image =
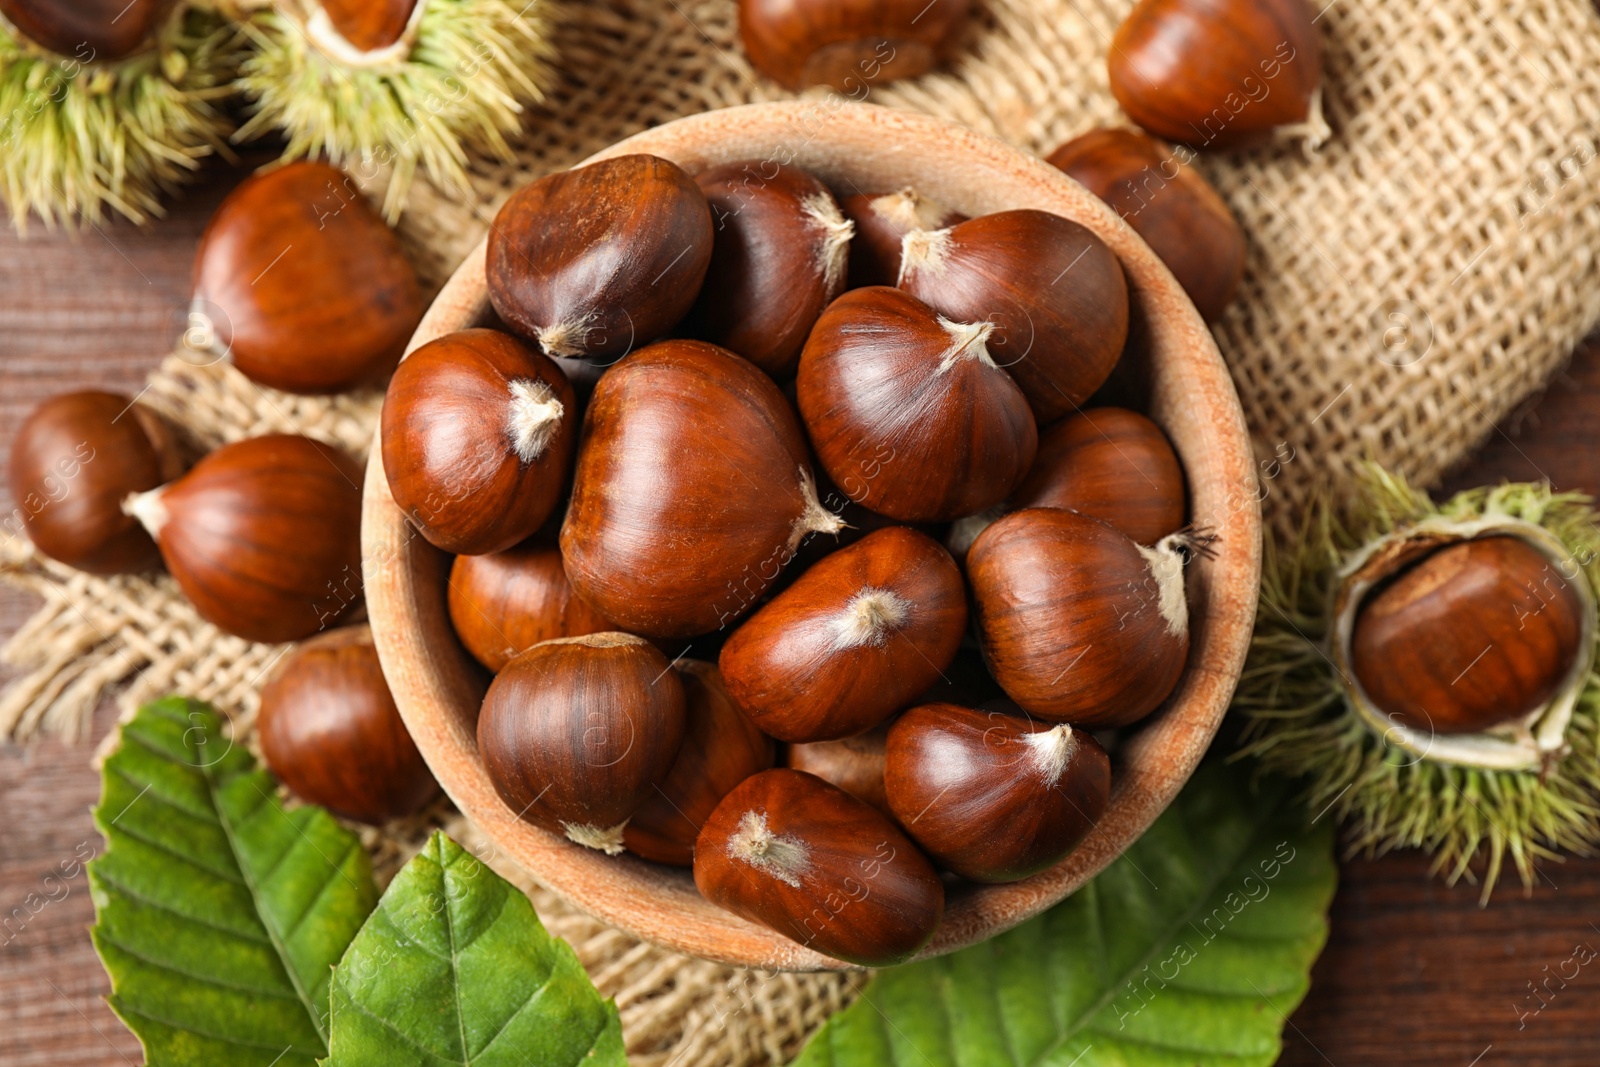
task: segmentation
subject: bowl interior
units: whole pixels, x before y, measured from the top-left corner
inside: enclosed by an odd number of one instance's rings
[[[893,191],[909,185],[969,216],[1025,207],[1047,210],[1077,221],[1097,233],[1120,258],[1129,282],[1135,325],[1146,341],[1151,417],[1167,431],[1186,470],[1193,522],[1217,531],[1216,555],[1193,565],[1189,580],[1192,634],[1190,661],[1174,695],[1116,752],[1112,800],[1098,828],[1069,856],[1048,871],[1009,886],[953,886],[944,922],[924,954],[935,955],[993,936],[1062,899],[1107,865],[1165,808],[1193,770],[1217,729],[1241,668],[1254,616],[1259,570],[1260,522],[1248,436],[1233,386],[1207,328],[1166,269],[1142,241],[1100,201],[1047,164],[993,139],[938,120],[870,106],[818,100],[739,107],[686,118],[636,135],[596,157],[647,151],[673,160],[690,172],[739,159],[796,163],[843,193]],[[363,527],[365,582],[374,635],[388,680],[410,731],[445,790],[497,848],[578,908],[641,938],[693,955],[740,965],[778,969],[842,968],[848,966],[711,905],[697,893],[688,871],[584,849],[519,820],[494,792],[478,757],[474,728],[486,680],[452,634],[444,598],[450,559],[420,537],[392,501],[378,449],[373,449],[366,482]],[[412,348],[448,332],[490,321],[481,243],[440,293],[411,342]]]

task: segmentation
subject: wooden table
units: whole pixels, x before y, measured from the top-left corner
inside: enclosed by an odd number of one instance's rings
[[[1509,878],[1489,908],[1480,908],[1472,886],[1449,888],[1428,876],[1426,862],[1412,853],[1344,864],[1329,946],[1315,968],[1312,992],[1287,1025],[1284,1064],[1344,1067],[1502,1067],[1592,1067],[1600,1062],[1600,967],[1587,967],[1542,1003],[1530,993],[1583,943],[1600,948],[1600,859],[1545,866],[1538,888],[1526,898]],[[24,242],[3,230],[0,240],[0,448],[7,448],[20,420],[38,400],[70,388],[90,386],[134,392],[176,334],[187,299],[191,256],[203,223],[238,174],[218,171],[155,229],[112,224],[71,236],[39,233]],[[86,748],[44,743],[30,748],[0,748],[0,921],[32,893],[60,898],[0,934],[0,1063],[12,1067],[134,1064],[140,1047],[102,1002],[108,983],[85,934],[94,914],[82,873],[62,884],[41,881],[60,862],[101,846],[88,814],[99,790]],[[1495,438],[1453,482],[1462,487],[1488,480],[1548,477],[1559,487],[1600,492],[1600,351],[1600,338],[1584,350],[1546,398]],[[27,597],[0,586],[0,635],[12,632],[33,609]],[[114,715],[104,706],[96,719],[96,736],[108,729]]]

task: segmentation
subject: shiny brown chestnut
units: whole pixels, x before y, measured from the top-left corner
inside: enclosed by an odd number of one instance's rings
[[[421,0],[316,0],[316,6],[340,36],[355,49],[362,52],[372,52],[394,44],[401,39],[413,19]]]
[[[699,293],[713,250],[713,224],[706,198],[692,178],[671,161],[635,153],[548,176],[523,187],[506,201],[490,229],[487,245],[487,275],[490,300],[502,320],[551,355],[609,361],[666,333],[687,313]]]
[[[798,406],[820,463],[847,498],[901,521],[944,521],[976,512],[1002,501],[1028,471],[1037,449],[1037,430],[1025,396],[1011,376],[997,366],[988,346],[994,326],[981,320],[951,321],[907,293],[884,286],[849,291],[826,309],[803,349],[797,384]]]
[[[676,760],[653,794],[637,809],[622,833],[625,848],[647,860],[679,866],[692,866],[696,838],[719,802],[743,780],[773,766],[776,746],[772,739],[760,731],[729,697],[716,666],[697,660],[678,660],[674,665],[686,697],[686,729]]]
[[[385,680],[369,628],[360,624],[333,630],[303,643],[277,665],[261,692],[256,728],[262,752],[273,773],[298,797],[355,820],[375,825],[418,812],[441,791],[407,730]]]
[[[812,774],[852,795],[892,818],[893,813],[888,804],[884,783],[885,750],[888,734],[895,720],[891,719],[865,733],[839,740],[792,744],[787,747],[786,765],[792,769]]]
[[[395,502],[430,543],[452,553],[479,554],[503,550],[531,536],[555,512],[565,488],[576,435],[576,402],[571,384],[554,362],[505,333],[490,329],[466,329],[437,338],[411,353],[392,377],[383,405],[380,432],[384,470]]]
[[[1515,536],[1489,536],[1454,543],[1428,553],[1374,591],[1359,607],[1352,633],[1352,668],[1367,696],[1379,710],[1401,725],[1438,734],[1476,733],[1521,718],[1548,701],[1571,673],[1582,634],[1582,602],[1542,552]]]
[[[993,883],[1018,881],[1048,868],[1070,853],[1103,816],[1110,794],[1110,760],[1104,749],[1088,734],[1065,723],[1050,725],[1011,715],[943,704],[914,707],[895,721],[886,747],[885,786],[889,804],[899,822],[934,860],[955,873],[975,881]]]
[[[657,637],[681,637],[710,632],[740,615],[765,593],[806,535],[814,531],[837,532],[841,522],[819,504],[803,436],[791,410],[772,380],[748,362],[714,345],[671,339],[626,356],[601,379],[587,410],[572,496],[560,536],[563,558],[571,585],[590,606],[629,630]]]
[[[890,527],[827,556],[742,624],[723,647],[718,664],[733,700],[765,733],[791,743],[839,739],[871,729],[936,681],[955,656],[966,626],[967,608],[960,572],[944,547],[925,535],[904,527]]]
[[[840,199],[840,208],[855,227],[849,250],[848,288],[858,288],[875,285],[894,286],[899,277],[903,237],[914,230],[934,230],[949,227],[966,220],[966,216],[953,212],[909,187],[881,195],[856,193]]]
[[[294,162],[253,176],[235,188],[217,209],[202,236],[194,268],[194,316],[205,319],[236,368],[255,382],[292,393],[334,393],[390,370],[398,359],[426,307],[419,281],[395,234],[342,170],[320,162]]]
[[[1120,105],[1136,124],[1158,136],[1203,148],[1219,148],[1251,143],[1277,127],[1303,123],[1316,142],[1326,134],[1320,113],[1321,48],[1311,5],[1304,0],[1140,0],[1115,32],[1107,56],[1110,89]]]
[[[177,0],[73,0],[69,3],[58,0],[0,0],[0,14],[28,41],[56,54],[83,62],[109,63],[124,58],[150,43],[174,12]]]
[[[646,640],[616,631],[547,641],[516,656],[497,674],[485,697],[477,726],[478,744],[486,772],[499,795],[518,817],[586,847],[614,854],[623,851],[623,831],[628,820],[652,795],[673,764],[684,735],[686,708],[684,688],[666,658]]]
[[[274,434],[227,444],[203,458],[187,474],[164,486],[129,497],[124,506],[155,538],[167,567],[200,616],[226,632],[257,642],[279,642],[303,639],[335,623],[359,602],[362,591],[360,532],[362,466],[339,448],[300,435]]]
[[[525,544],[496,553],[457,556],[452,565],[447,594],[447,607],[455,632],[471,655],[491,671],[499,671],[513,656],[546,640],[616,630],[616,626],[577,597],[565,575],[559,549],[551,545]]]
[[[1185,665],[1189,642],[1182,541],[1171,537],[1152,547],[1141,546],[1111,525],[1069,510],[1031,507],[1005,516],[988,527],[973,543],[966,558],[980,642],[993,675],[1011,699],[1034,716],[1086,726],[1123,726],[1147,716],[1173,691]]]
[[[886,817],[862,801],[810,774],[779,767],[748,778],[722,800],[701,832],[695,848],[694,879],[706,899],[822,953],[863,966],[888,966],[908,959],[929,941],[943,915],[944,889],[937,873],[908,837]]]
[[[776,379],[792,377],[807,335],[824,308],[843,290],[853,224],[844,218],[829,189],[806,170],[769,161],[751,160],[719,165],[695,176],[711,208],[715,230],[713,252],[701,293],[684,326],[688,334],[734,351]]]
[[[1122,352],[1130,324],[1126,281],[1116,255],[1087,228],[1054,214],[1028,208],[982,216],[943,230],[911,232],[904,240],[899,286],[950,320],[990,325],[989,349],[994,361],[1015,377],[1041,426],[1077,409],[1106,381]]]
[[[1182,469],[1171,445],[1159,427],[1147,417],[1120,407],[1092,408],[1058,422],[1041,434],[1037,459],[1028,475],[1007,502],[1013,508],[1050,507],[1071,509],[1112,524],[1139,544],[1152,545],[1184,526],[1185,486]]]
[[[128,495],[153,489],[182,475],[184,458],[169,423],[150,408],[119,394],[86,391],[55,396],[41,403],[24,421],[11,445],[8,480],[16,505],[5,525],[11,533],[24,528],[35,547],[46,556],[88,573],[109,574],[136,572],[158,566],[161,558],[154,542],[137,520],[123,511],[122,504]]]
[[[823,84],[858,98],[873,85],[920,75],[936,66],[953,46],[967,19],[971,0],[739,0],[739,34],[747,55],[753,67],[792,91]]]
[[[1194,151],[1185,146],[1168,146],[1131,129],[1098,128],[1062,144],[1046,160],[1075,179],[1108,204],[1141,235],[1178,280],[1206,322],[1216,321],[1232,300],[1244,275],[1246,252],[1245,238],[1237,220],[1212,186],[1193,167]]]

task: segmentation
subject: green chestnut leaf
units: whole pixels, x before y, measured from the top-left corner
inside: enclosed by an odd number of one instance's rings
[[[150,1067],[227,1064],[242,1067],[312,1067],[327,1052],[329,989],[333,968],[378,900],[369,860],[358,839],[321,807],[282,808],[273,778],[224,732],[222,717],[205,704],[172,697],[146,706],[121,728],[120,745],[104,762],[101,800],[93,815],[108,847],[87,869],[97,916],[92,939],[111,980],[110,1006],[141,1040]]]
[[[806,1046],[794,1067],[989,1067],[1164,1067],[1180,1063],[1190,1067],[1268,1067],[1279,1058],[1283,1025],[1310,987],[1309,972],[1327,937],[1326,912],[1337,882],[1331,821],[1313,827],[1281,781],[1251,789],[1249,769],[1215,762],[1203,767],[1167,811],[1113,864],[1062,904],[996,938],[944,957],[888,969],[877,974],[857,1003],[831,1019]]]
[[[571,1067],[578,1064],[621,1067],[626,1063],[617,1008],[595,990],[570,946],[546,933],[526,895],[445,836],[436,832],[418,855],[401,870],[335,970],[332,995],[333,1021],[330,1067],[407,1063],[427,1067]]]

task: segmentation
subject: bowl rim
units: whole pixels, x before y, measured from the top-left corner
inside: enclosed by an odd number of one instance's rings
[[[1167,268],[1119,216],[1065,174],[999,139],[925,115],[830,98],[735,106],[682,118],[627,138],[579,164],[633,152],[661,154],[692,172],[733,159],[795,162],[837,187],[842,174],[898,164],[920,191],[970,215],[1026,205],[1056,212],[1089,227],[1117,253],[1144,321],[1152,357],[1150,415],[1170,436],[1188,475],[1192,517],[1218,533],[1214,556],[1190,568],[1191,646],[1189,662],[1172,697],[1118,748],[1112,799],[1096,830],[1067,857],[1041,874],[1007,885],[952,887],[941,927],[917,958],[940,955],[996,935],[1060,901],[1108,865],[1165,810],[1210,746],[1238,680],[1254,623],[1261,562],[1261,521],[1253,452],[1236,391],[1211,334]],[[476,755],[476,704],[460,712],[463,693],[483,692],[483,672],[454,639],[443,604],[449,557],[424,541],[394,503],[375,444],[365,478],[362,528],[363,574],[374,641],[401,716],[442,787],[487,843],[483,860],[520,867],[570,905],[643,940],[686,954],[735,965],[775,970],[853,969],[848,965],[717,908],[698,895],[686,871],[584,849],[518,819],[493,790]],[[481,323],[486,314],[485,237],[463,260],[431,305],[407,347],[407,353],[441,334]],[[914,162],[916,150],[940,149],[939,160]]]

